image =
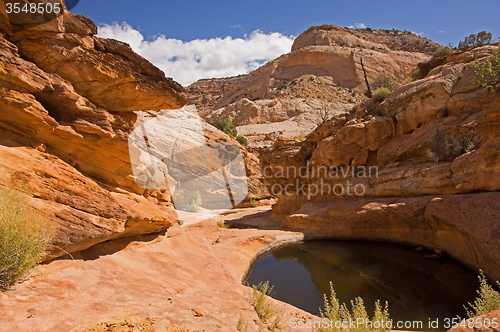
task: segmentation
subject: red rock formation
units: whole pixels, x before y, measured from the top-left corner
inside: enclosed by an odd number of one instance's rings
[[[0,15],[0,135],[0,185],[22,189],[29,198],[30,204],[43,211],[59,226],[49,258],[84,249],[97,243],[111,239],[164,230],[176,223],[178,219],[168,190],[146,190],[135,183],[130,160],[128,138],[141,111],[156,112],[162,109],[177,109],[185,104],[183,88],[146,60],[133,52],[127,44],[96,37],[97,29],[93,22],[82,16],[64,11],[64,15],[30,29],[10,24],[5,16]],[[268,196],[260,183],[256,158],[243,149],[249,177],[250,198],[262,198]],[[207,140],[230,140],[227,136],[213,128],[207,128]]]
[[[343,113],[364,99],[363,94],[367,89],[361,65],[361,58],[366,69],[369,82],[373,83],[379,76],[394,76],[397,81],[401,83],[415,70],[417,64],[429,58],[428,54],[418,52],[439,46],[409,33],[402,33],[397,35],[380,30],[370,32],[362,30],[345,29],[330,25],[309,28],[295,40],[290,53],[281,56],[247,75],[223,79],[201,80],[188,87],[186,93],[190,103],[196,103],[202,117],[212,124],[217,117],[232,120],[239,128],[240,134],[249,137],[251,145],[260,147],[274,143],[275,139],[268,139],[272,136],[289,139],[293,139],[297,136],[304,136],[315,128],[320,119],[320,111],[328,106],[331,115]],[[412,46],[428,43],[429,45],[421,49]]]
[[[500,189],[499,136],[500,93],[476,87],[471,82],[475,72],[470,63],[471,59],[490,56],[497,47],[485,46],[471,51],[449,56],[444,65],[433,68],[425,78],[405,85],[396,90],[383,102],[372,99],[354,107],[350,114],[337,116],[314,131],[304,142],[276,144],[273,150],[261,154],[261,168],[266,178],[269,189],[281,189],[278,202],[273,208],[274,213],[285,214],[294,213],[283,222],[284,227],[303,231],[313,237],[348,238],[402,242],[416,244],[442,250],[472,267],[484,270],[491,278],[500,279],[500,267],[498,263],[500,243],[491,236],[500,230],[494,221],[499,213],[495,203]],[[289,172],[289,176],[281,176],[281,172],[291,166],[310,170],[306,177]],[[338,170],[338,178],[325,171]],[[355,186],[359,186],[359,196],[354,191]],[[482,194],[477,192],[495,192]]]

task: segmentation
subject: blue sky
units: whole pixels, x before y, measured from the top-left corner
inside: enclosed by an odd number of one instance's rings
[[[496,42],[500,34],[500,0],[487,0],[472,2],[442,0],[406,1],[329,1],[317,0],[303,1],[259,0],[251,1],[223,0],[204,1],[186,0],[169,1],[161,0],[104,0],[80,0],[79,4],[71,10],[75,14],[82,14],[90,18],[99,26],[118,24],[122,27],[125,21],[130,28],[141,34],[145,42],[157,40],[160,35],[167,39],[188,42],[199,39],[211,40],[218,37],[223,39],[229,36],[233,39],[241,38],[248,41],[251,34],[257,30],[266,35],[274,32],[289,37],[296,36],[314,25],[333,24],[345,27],[361,24],[376,29],[395,29],[412,31],[443,45],[456,44],[470,34],[485,30],[491,32]],[[256,56],[259,63],[267,61],[272,52]],[[106,37],[113,37],[108,30]],[[127,37],[122,36],[125,42]],[[286,46],[282,45],[280,51]],[[188,82],[186,77],[184,84]]]

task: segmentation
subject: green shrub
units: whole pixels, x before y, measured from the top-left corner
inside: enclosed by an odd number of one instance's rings
[[[237,326],[237,331],[240,332],[246,332],[247,330],[248,324],[245,318],[240,314],[239,321],[238,319]]]
[[[444,48],[437,50],[432,54],[432,57],[435,58],[452,54],[453,52],[454,54],[454,50],[448,47],[444,47]]]
[[[248,141],[245,137],[241,136],[236,136],[236,140],[239,141],[237,142],[243,146],[247,146],[248,145]]]
[[[217,220],[216,223],[219,228],[229,228],[228,225],[226,225],[224,220],[220,219],[222,220]]]
[[[369,318],[362,298],[358,297],[353,301],[351,301],[352,310],[350,312],[345,303],[341,304],[337,298],[332,284],[330,281],[330,300],[325,293],[324,296],[324,312],[321,310],[321,319],[326,318],[333,323],[334,326],[329,328],[321,328],[319,332],[328,332],[346,330],[346,329],[336,327],[334,322],[343,322],[356,321],[359,319],[363,319],[365,323]],[[371,328],[366,329],[366,324],[363,324],[360,328],[357,324],[355,328],[350,328],[348,332],[375,331],[389,331],[388,326],[392,326],[388,309],[388,305],[387,301],[384,308],[380,305],[380,301],[376,301],[374,313],[370,321],[372,322]],[[367,327],[371,327],[369,323]],[[390,325],[386,322],[391,322]]]
[[[387,98],[390,95],[391,91],[389,89],[381,87],[381,88],[376,89],[373,94],[373,99],[374,97],[376,101],[382,101]]]
[[[258,202],[254,199],[250,199],[250,200],[249,202],[251,207],[256,207],[258,206]]]
[[[235,137],[237,136],[237,131],[236,126],[232,124],[232,122],[228,119],[224,119],[216,118],[214,122],[216,127],[220,130],[226,134],[230,136]]]
[[[464,41],[459,42],[459,44],[458,49],[464,51],[472,47],[485,45],[490,43],[492,38],[492,34],[488,32],[488,34],[486,31],[482,31],[477,34],[472,34],[468,37],[466,37]]]
[[[273,287],[269,285],[268,280],[264,283],[260,283],[252,286],[253,291],[250,300],[250,302],[254,308],[259,318],[271,331],[280,330],[284,328],[285,324],[282,312],[278,312],[275,308],[272,301],[267,297],[272,295],[272,291]]]
[[[262,322],[266,323],[271,316],[272,312],[272,302],[267,298],[268,294],[270,297],[272,292],[273,287],[269,286],[269,282],[267,280],[265,283],[261,283],[252,286],[253,291],[250,303],[254,306],[257,314]]]
[[[495,90],[500,91],[500,49],[494,53],[492,61],[487,60],[482,64],[477,60],[471,65],[476,69],[475,76],[472,81],[472,83],[478,86],[489,89],[492,88],[497,89]]]
[[[417,68],[404,82],[405,84],[418,80],[420,75],[420,69]]]
[[[391,92],[398,88],[399,86],[394,77],[389,75],[384,75],[377,77],[377,79],[373,82],[372,87],[375,91],[376,90],[380,88],[385,88]]]
[[[305,138],[300,135],[299,135],[295,137],[297,140],[301,142],[305,140]]]
[[[499,308],[500,306],[500,293],[494,290],[492,286],[488,284],[488,283],[481,269],[479,278],[480,282],[480,286],[478,290],[477,289],[478,296],[473,304],[468,303],[469,307],[473,310],[470,310],[467,306],[463,305],[469,318],[483,315],[488,313]],[[497,280],[497,282],[500,287],[500,282],[499,284]]]
[[[187,204],[186,209],[186,211],[191,212],[198,212],[198,210],[200,206],[202,203],[201,195],[199,191],[196,191],[193,195],[191,203]]]
[[[0,289],[8,289],[15,281],[21,279],[27,274],[28,270],[35,266],[40,260],[43,253],[51,241],[55,228],[43,214],[27,205],[27,201],[23,198],[19,192],[9,189],[4,189],[0,191]]]

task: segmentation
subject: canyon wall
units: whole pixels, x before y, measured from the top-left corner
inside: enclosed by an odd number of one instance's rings
[[[133,52],[129,45],[121,42],[97,37],[97,28],[93,22],[83,16],[71,14],[64,9],[62,15],[45,23],[31,27],[11,24],[4,12],[0,17],[0,185],[20,190],[30,205],[41,211],[57,225],[57,232],[47,259],[85,249],[97,243],[126,236],[163,231],[179,221],[169,189],[147,189],[137,185],[131,166],[128,138],[140,119],[161,116],[164,109],[179,109],[186,104],[182,87],[145,59]],[[268,196],[259,180],[258,159],[241,148],[246,165],[250,198],[263,198]],[[234,140],[207,123],[202,134],[207,142],[222,141],[237,144]]]
[[[379,76],[391,76],[401,84],[415,69],[418,63],[431,57],[427,54],[441,46],[408,32],[377,30],[359,30],[343,28],[332,25],[324,25],[308,29],[295,40],[290,53],[281,56],[246,75],[222,79],[200,80],[186,88],[187,102],[196,104],[201,116],[212,124],[216,118],[230,119],[238,128],[239,134],[248,138],[252,147],[264,147],[272,145],[277,138],[294,139],[298,136],[304,136],[311,132],[321,120],[320,111],[328,111],[331,115],[345,112],[365,99],[364,94],[367,89],[361,64],[362,60],[369,82],[373,83]]]
[[[500,231],[495,215],[498,210],[495,205],[500,187],[499,136],[500,96],[497,91],[480,88],[471,83],[475,70],[471,64],[473,58],[483,62],[490,59],[497,47],[488,45],[449,56],[440,65],[430,68],[424,78],[404,85],[394,91],[384,100],[373,98],[353,107],[349,113],[335,116],[329,121],[320,126],[302,142],[278,141],[274,147],[261,155],[261,167],[271,192],[280,198],[272,210],[279,214],[290,214],[282,224],[286,228],[304,231],[312,237],[353,238],[412,243],[443,251],[474,268],[481,268],[491,277],[500,279],[500,267],[497,263],[500,251],[500,243],[495,235]],[[297,174],[292,171],[302,168],[303,172]]]

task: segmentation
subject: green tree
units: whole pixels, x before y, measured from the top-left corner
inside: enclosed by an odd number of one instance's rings
[[[418,80],[420,76],[420,69],[418,68],[405,80],[405,84]]]
[[[472,81],[472,83],[478,86],[489,89],[492,88],[497,89],[495,90],[500,91],[500,49],[493,54],[492,61],[486,59],[482,64],[477,60],[471,65],[476,69],[475,76]]]
[[[445,47],[436,51],[432,54],[432,57],[435,58],[447,55],[454,53],[454,49],[453,51],[452,47]]]
[[[466,50],[472,47],[485,45],[490,43],[492,38],[492,34],[488,32],[484,31],[482,31],[477,34],[472,34],[468,37],[466,37],[464,41],[459,42],[459,47],[458,45],[459,50]]]

